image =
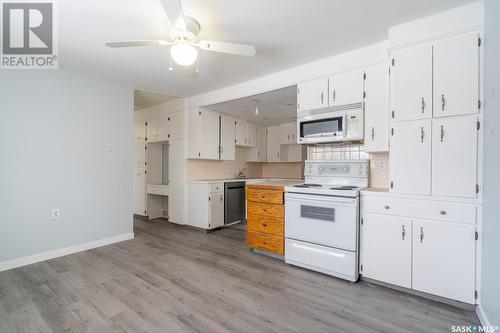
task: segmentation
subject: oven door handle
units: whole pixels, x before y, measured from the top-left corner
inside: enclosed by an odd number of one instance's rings
[[[296,202],[302,204],[306,202],[312,204],[321,202],[325,203],[347,205],[354,206],[358,203],[358,198],[338,197],[334,196],[318,195],[304,194],[302,193],[286,192],[285,197],[285,205],[289,202]]]

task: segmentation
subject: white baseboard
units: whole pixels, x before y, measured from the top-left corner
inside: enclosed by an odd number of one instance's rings
[[[488,319],[481,305],[477,305],[476,309],[476,313],[479,319],[482,326],[487,327],[488,325],[488,328],[491,324]]]
[[[55,250],[53,250],[38,254],[30,256],[2,262],[0,262],[0,272],[3,271],[47,260],[59,257],[100,247],[127,240],[134,239],[134,233],[128,233],[111,237],[77,245]]]

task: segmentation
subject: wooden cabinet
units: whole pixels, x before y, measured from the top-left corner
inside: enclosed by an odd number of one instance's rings
[[[280,145],[281,147],[280,140],[281,139],[280,132],[281,134],[279,124],[278,126],[272,126],[267,128],[267,162],[280,162]]]
[[[411,220],[407,218],[367,213],[363,215],[361,230],[360,246],[362,261],[362,273],[365,277],[389,283],[407,288],[411,288],[411,272],[412,274],[411,261],[412,231]]]
[[[413,220],[413,289],[453,299],[472,304],[475,302],[474,292],[475,288],[475,226],[422,220]]]
[[[431,195],[431,149],[432,145],[431,138],[431,120],[419,120],[415,121],[399,122],[393,124],[391,131],[390,152],[389,156],[390,170],[391,191],[397,193],[401,193],[427,195]]]
[[[477,146],[478,136],[476,115],[467,115],[465,116],[439,118],[433,120],[432,151],[432,195],[449,196],[476,198],[477,170]]]
[[[318,79],[300,83],[297,86],[297,111],[304,111],[328,107],[328,77]]]
[[[190,109],[188,112],[188,124],[187,128],[188,132],[188,147],[187,154],[188,158],[209,159],[219,160],[219,114],[209,110],[201,109]]]
[[[284,255],[284,188],[281,186],[272,186],[255,184],[246,186],[247,212],[248,221],[247,226],[247,244],[249,248],[254,248],[274,253],[280,255]]]
[[[427,45],[419,46],[397,51],[391,52],[390,85],[390,107],[392,118],[397,121],[423,119],[432,117],[432,45],[428,44]]]
[[[382,65],[374,66],[366,69],[365,73],[366,75],[364,84],[365,94],[364,102],[365,112],[364,116],[365,124],[365,129],[364,148],[366,152],[384,152],[389,150],[389,90],[389,83],[388,66],[384,64]]]
[[[363,71],[357,70],[335,75],[329,77],[329,106],[343,105],[357,103],[361,103],[363,100]]]
[[[220,121],[221,125],[220,144],[221,148],[220,155],[220,160],[235,160],[235,142],[236,126],[236,122],[235,118],[225,115],[221,115],[221,119]]]
[[[139,144],[147,142],[146,141],[146,121],[141,120],[139,121],[135,121],[134,124],[134,137],[135,143]]]
[[[470,33],[454,37],[445,39],[435,42],[433,46],[433,84],[434,98],[433,117],[442,117],[467,114],[477,114],[478,110],[479,94],[479,37],[477,33]]]

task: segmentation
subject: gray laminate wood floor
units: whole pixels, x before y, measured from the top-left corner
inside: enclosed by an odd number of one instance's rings
[[[364,282],[353,284],[321,274],[290,266],[279,260],[252,253],[245,246],[245,232],[240,226],[207,234],[162,222],[147,222],[135,220],[136,239],[0,273],[0,332],[187,332],[440,332],[450,332],[450,325],[466,325],[478,322],[474,313]]]

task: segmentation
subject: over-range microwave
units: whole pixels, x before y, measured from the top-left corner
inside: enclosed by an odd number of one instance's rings
[[[297,123],[298,143],[304,144],[313,143],[321,143],[351,141],[362,141],[364,138],[364,112],[362,103],[357,103],[344,106],[341,108],[335,108],[307,111],[299,111],[298,116]]]

